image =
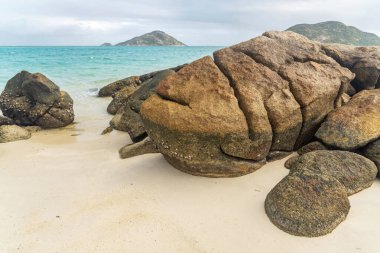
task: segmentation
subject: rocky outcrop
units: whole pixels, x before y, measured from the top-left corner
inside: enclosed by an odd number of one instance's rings
[[[26,71],[22,71],[8,81],[0,97],[0,108],[5,116],[9,117],[18,125],[28,126],[29,125],[36,125],[45,128],[56,128],[65,126],[73,122],[74,118],[73,105],[73,101],[69,95],[64,91],[60,91],[59,87],[46,77],[39,73],[32,74]]]
[[[233,176],[242,175],[252,171],[267,158],[271,160],[288,155],[292,150],[297,149],[310,141],[328,113],[342,105],[342,97],[354,75],[347,69],[341,66],[333,59],[325,54],[320,44],[312,42],[304,37],[291,32],[269,32],[255,39],[215,52],[214,56],[215,62],[209,57],[203,58],[188,65],[176,73],[162,80],[157,89],[157,95],[153,95],[142,104],[141,113],[144,124],[140,126],[146,128],[149,135],[169,162],[180,169],[193,174],[211,176]],[[236,166],[239,162],[243,166]],[[231,159],[235,162],[233,166]]]
[[[325,121],[317,132],[315,136],[328,145],[339,149],[348,150],[354,150],[363,147],[369,143],[379,138],[380,136],[380,89],[376,89],[374,90],[365,90],[355,95],[345,106],[341,107],[329,114]]]
[[[366,89],[380,88],[380,47],[356,47],[347,45],[331,44],[324,44],[323,49],[326,53],[328,55],[333,58],[341,65],[351,70],[356,76],[352,83],[353,87],[358,91]]]
[[[344,187],[339,181],[332,177],[321,173],[305,170],[303,171],[297,171],[287,176],[270,191],[265,200],[265,210],[272,223],[282,230],[294,235],[300,236],[311,237],[321,236],[329,233],[339,225],[346,217],[350,209],[350,204]]]
[[[319,150],[302,155],[297,160],[290,168],[291,174],[297,171],[309,170],[315,172],[319,172],[323,174],[331,176],[338,180],[346,189],[347,195],[351,195],[371,186],[377,174],[377,169],[374,163],[368,159],[355,153],[344,151],[335,151]]]
[[[23,140],[31,138],[31,133],[27,130],[23,128],[16,125],[0,125],[0,143],[12,142],[14,141]]]

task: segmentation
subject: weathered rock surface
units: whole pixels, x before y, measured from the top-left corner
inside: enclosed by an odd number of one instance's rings
[[[289,152],[302,146],[311,140],[327,114],[342,104],[342,97],[354,75],[347,69],[341,66],[333,59],[327,56],[320,45],[292,32],[269,32],[259,37],[213,53],[215,62],[209,57],[193,62],[161,82],[157,88],[157,94],[144,101],[141,112],[145,122],[138,127],[147,129],[148,134],[168,160],[182,170],[198,175],[229,176],[242,175],[254,170],[243,166],[240,173],[229,168],[228,159],[234,159],[245,164],[259,162],[265,159],[271,160],[286,156]],[[139,112],[135,111],[136,115],[130,115],[129,118],[139,117]],[[220,167],[225,168],[226,172],[220,173]],[[201,164],[202,170],[195,168]],[[191,163],[187,158],[191,157]]]
[[[332,44],[325,44],[322,46],[326,54],[333,58],[341,65],[351,70],[356,76],[352,83],[352,84],[357,91],[360,91],[366,89],[380,88],[380,47],[358,47],[346,45]]]
[[[33,74],[23,71],[8,81],[5,88],[0,97],[0,108],[4,115],[12,119],[16,124],[25,126],[32,125],[37,125],[46,128],[56,128],[65,126],[73,122],[74,118],[73,105],[73,101],[69,95],[64,91],[60,91],[59,87],[46,77],[39,73]]]
[[[321,150],[327,150],[328,148],[320,142],[318,141],[314,141],[309,143],[297,150],[297,152],[300,156],[301,155],[314,151]]]
[[[27,130],[23,129],[23,128],[16,125],[1,125],[0,128],[0,143],[12,142],[14,141],[23,140],[31,138],[31,133]]]
[[[329,233],[341,223],[346,217],[349,211],[350,207],[349,201],[344,187],[339,181],[332,177],[321,173],[306,170],[302,171],[297,171],[287,176],[270,191],[265,201],[265,210],[272,223],[282,230],[291,234],[299,236],[312,237],[321,236]]]
[[[294,147],[298,148],[310,141],[326,115],[336,107],[338,101],[354,76],[348,69],[342,67],[331,58],[325,55],[320,44],[313,42],[302,36],[291,32],[267,32],[261,36],[251,40],[239,44],[230,48],[236,51],[241,52],[250,56],[257,62],[262,64],[277,72],[281,77],[289,83],[289,89],[301,108],[302,114],[302,127],[296,143]]]
[[[139,76],[132,76],[127,78],[113,82],[100,89],[98,95],[101,97],[105,97],[112,96],[117,92],[123,89],[123,88],[132,87],[138,87],[141,83]]]
[[[346,188],[347,195],[351,195],[371,186],[375,178],[378,171],[374,163],[365,157],[355,153],[344,151],[335,151],[319,150],[302,155],[297,160],[290,168],[291,174],[297,171],[309,170],[315,172],[319,172],[323,174],[331,176],[338,180]]]
[[[120,149],[119,152],[120,158],[124,159],[132,157],[150,153],[157,153],[159,152],[157,148],[155,143],[148,137],[143,140],[143,141],[136,143],[129,144]]]
[[[361,150],[361,153],[369,159],[373,161],[376,165],[378,169],[378,177],[380,177],[380,139],[377,140],[369,144]]]
[[[286,160],[286,162],[284,164],[285,168],[290,169],[291,169],[296,162],[300,157],[299,155],[294,155],[296,156],[293,156]]]
[[[326,144],[330,146],[345,150],[354,150],[364,146],[380,137],[380,92],[379,88],[374,90],[365,90],[356,94],[345,106],[341,107],[330,113],[325,121],[317,132],[316,137],[323,141]]]
[[[136,142],[146,137],[146,131],[140,116],[140,108],[142,103],[154,93],[157,86],[164,78],[175,73],[175,71],[171,70],[164,70],[155,73],[149,78],[143,82],[139,88],[132,94],[127,98],[126,102],[118,111],[114,118],[111,120],[110,125],[117,130],[126,131],[130,136],[133,141]]]
[[[259,167],[257,162],[266,158],[260,153],[252,153],[251,160],[239,158],[250,153],[248,152],[257,148],[256,144],[250,140],[248,125],[245,117],[239,106],[236,98],[228,80],[214,63],[211,57],[205,57],[186,66],[176,73],[162,80],[157,90],[157,95],[153,95],[142,105],[141,110],[142,117],[149,136],[157,145],[159,150],[169,162],[179,169],[195,175],[216,176],[239,176],[254,171]]]

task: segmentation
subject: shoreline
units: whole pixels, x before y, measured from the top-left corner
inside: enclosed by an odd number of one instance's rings
[[[346,220],[330,234],[317,238],[306,238],[289,235],[275,227],[265,214],[264,201],[267,194],[289,171],[282,166],[286,159],[269,163],[254,173],[236,178],[217,179],[197,177],[180,172],[168,164],[160,154],[152,154],[121,160],[118,155],[118,149],[130,142],[127,133],[116,131],[104,136],[99,135],[112,117],[104,110],[110,99],[91,97],[75,102],[76,124],[60,129],[37,132],[28,140],[1,144],[0,187],[0,218],[3,222],[0,231],[0,252],[117,252],[121,251],[142,252],[179,252],[247,252],[254,249],[260,252],[356,252],[378,252],[377,239],[379,235],[374,229],[374,225],[380,222],[378,214],[380,200],[377,196],[380,189],[380,182],[376,179],[372,187],[350,197],[351,209]]]

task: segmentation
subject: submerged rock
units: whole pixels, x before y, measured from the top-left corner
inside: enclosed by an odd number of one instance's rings
[[[344,151],[336,151],[320,150],[318,151],[310,152],[299,157],[290,167],[291,174],[298,171],[308,170],[331,176],[338,180],[345,188],[347,192],[347,195],[351,195],[371,186],[375,179],[378,171],[374,163],[365,157],[355,153]]]
[[[0,108],[4,115],[12,119],[16,124],[25,126],[34,125],[40,126],[44,128],[56,128],[65,126],[73,122],[74,118],[73,105],[73,101],[69,95],[64,91],[60,91],[59,87],[46,77],[39,73],[33,74],[23,71],[8,81],[5,88],[0,97]]]
[[[354,150],[360,148],[377,139],[380,137],[380,89],[376,89],[374,90],[367,90],[357,93],[348,103],[329,114],[324,122],[316,133],[316,137],[323,141],[326,144],[330,146],[345,150]]]
[[[332,177],[321,173],[306,170],[302,171],[297,171],[287,176],[273,188],[267,196],[265,202],[265,210],[272,223],[285,232],[298,236],[313,237],[325,235],[329,233],[339,225],[346,217],[349,211],[350,207],[349,201],[344,187],[339,181]]]
[[[16,125],[4,125],[0,126],[0,143],[12,142],[14,141],[23,140],[31,138],[31,133],[23,128]]]

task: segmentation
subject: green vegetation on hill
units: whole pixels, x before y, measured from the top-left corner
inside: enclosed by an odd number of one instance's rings
[[[160,31],[155,31],[148,33],[117,44],[115,45],[118,46],[185,46],[185,44],[177,40],[164,32]]]
[[[336,43],[352,45],[361,46],[380,46],[380,38],[376,34],[364,32],[352,26],[347,26],[341,22],[333,21],[324,22],[315,24],[299,24],[291,27],[286,30],[288,31],[292,31],[308,37],[309,39],[325,43]]]

